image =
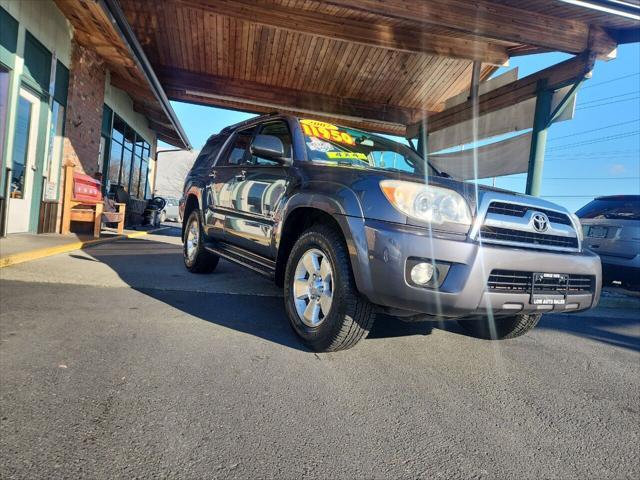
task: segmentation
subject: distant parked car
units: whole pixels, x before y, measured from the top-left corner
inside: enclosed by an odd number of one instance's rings
[[[624,286],[636,289],[640,287],[640,195],[619,195],[615,196],[598,197],[577,211],[577,215],[580,219],[583,229],[586,247],[599,254],[602,262],[604,282],[620,281]]]
[[[167,202],[164,210],[160,220],[164,221],[166,220],[178,222],[180,221],[179,210],[179,199],[172,197],[165,197]]]

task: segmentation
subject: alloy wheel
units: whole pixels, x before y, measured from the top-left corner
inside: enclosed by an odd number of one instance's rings
[[[333,271],[328,256],[318,249],[310,249],[304,253],[298,262],[293,281],[294,301],[297,313],[301,321],[308,327],[318,327],[330,313],[333,297]]]

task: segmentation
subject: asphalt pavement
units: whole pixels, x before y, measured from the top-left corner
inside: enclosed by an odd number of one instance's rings
[[[212,275],[192,275],[183,270],[177,228],[139,239],[126,240],[0,269],[0,478],[581,478],[640,478],[640,308],[601,308],[579,315],[548,315],[530,335],[504,342],[482,341],[463,335],[453,323],[406,324],[387,317],[380,318],[370,336],[353,350],[328,354],[313,354],[298,341],[286,321],[280,290],[261,277],[223,261]]]

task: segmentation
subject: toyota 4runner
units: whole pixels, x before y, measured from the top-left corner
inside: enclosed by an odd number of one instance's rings
[[[575,312],[595,307],[601,291],[601,266],[598,256],[582,248],[582,230],[578,219],[563,208],[542,199],[455,180],[432,167],[415,149],[370,133],[317,121],[273,114],[228,127],[207,141],[186,179],[180,209],[183,220],[184,264],[191,273],[212,273],[221,257],[270,277],[284,288],[285,309],[294,331],[316,352],[350,348],[369,333],[377,311],[408,320],[456,319],[468,333],[488,340],[518,337],[534,327],[543,312]]]

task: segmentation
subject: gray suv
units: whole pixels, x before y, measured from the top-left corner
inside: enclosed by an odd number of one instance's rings
[[[585,246],[600,255],[603,266],[603,276],[605,282],[619,281],[626,287],[633,289],[640,289],[640,195],[618,195],[598,197],[576,212],[581,221],[585,238]]]
[[[377,311],[407,320],[456,319],[468,333],[484,338],[502,339],[520,336],[535,326],[543,312],[575,312],[595,306],[600,296],[601,270],[599,256],[582,248],[582,230],[578,219],[563,208],[542,199],[457,181],[432,167],[415,149],[367,132],[318,121],[273,114],[228,127],[207,141],[186,179],[180,206],[183,222],[184,264],[191,273],[212,273],[221,257],[269,277],[284,288],[285,308],[292,328],[315,351],[333,351],[353,346],[370,332]]]

